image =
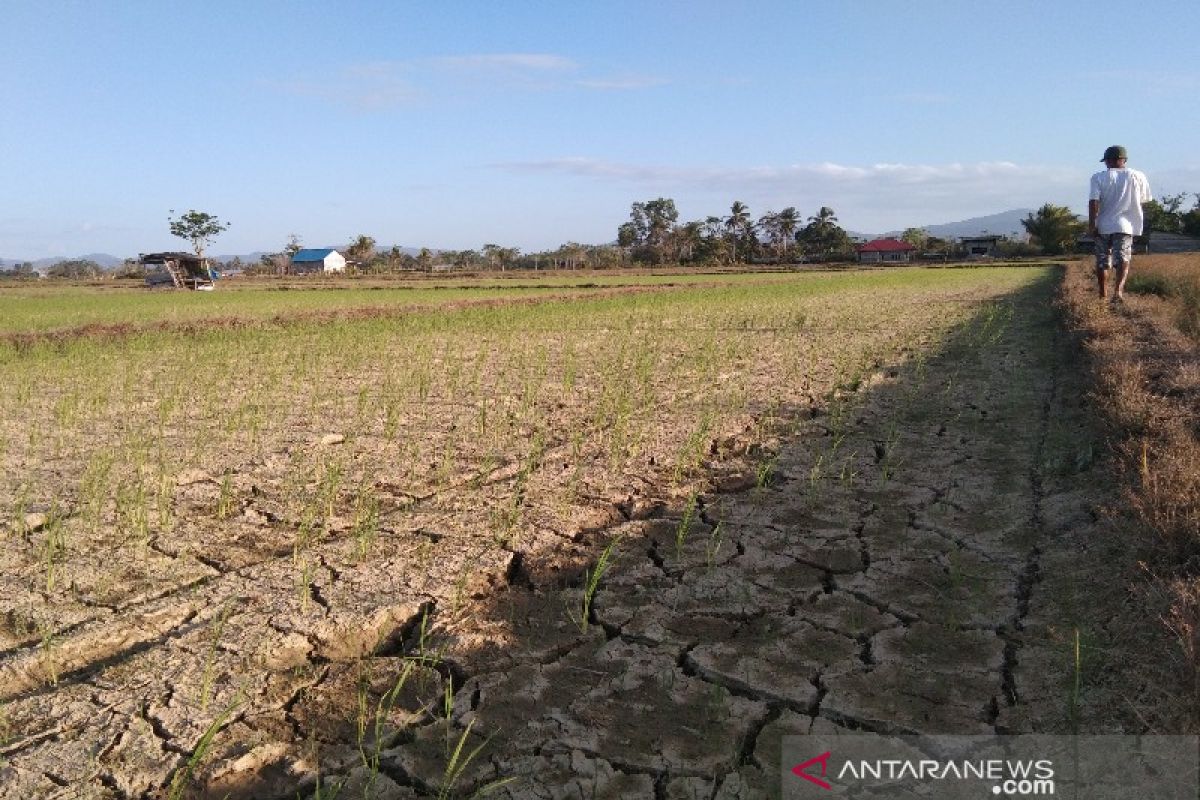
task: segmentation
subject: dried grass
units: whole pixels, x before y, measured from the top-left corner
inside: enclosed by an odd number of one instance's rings
[[[1079,332],[1095,373],[1094,400],[1110,428],[1125,505],[1155,538],[1156,562],[1150,566],[1151,593],[1159,596],[1164,622],[1180,644],[1180,666],[1179,711],[1194,724],[1200,707],[1200,346],[1196,343],[1200,325],[1200,254],[1141,257],[1133,265],[1140,280],[1129,284],[1130,296],[1125,305],[1114,309],[1098,300],[1088,264],[1071,265],[1065,282],[1063,300],[1069,323]]]

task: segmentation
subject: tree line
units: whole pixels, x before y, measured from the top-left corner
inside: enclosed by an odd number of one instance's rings
[[[727,214],[681,223],[674,199],[661,197],[632,204],[628,220],[618,226],[615,244],[587,245],[569,241],[553,250],[522,253],[520,249],[489,242],[478,249],[434,250],[423,248],[415,255],[395,247],[380,250],[375,239],[362,233],[342,249],[352,270],[364,274],[450,269],[462,271],[524,269],[601,269],[641,264],[724,265],[839,261],[855,258],[855,240],[839,225],[835,210],[824,205],[805,219],[794,206],[764,213],[755,221],[746,203],[734,200]],[[1066,207],[1047,203],[1021,221],[1031,240],[1027,243],[998,236],[1000,256],[1053,255],[1073,251],[1087,227],[1083,219]],[[1147,230],[1200,237],[1200,192],[1162,196],[1143,205]],[[190,242],[201,258],[209,242],[230,226],[211,214],[193,210],[168,220],[171,234]],[[46,276],[71,279],[141,278],[145,273],[135,258],[110,271],[90,259],[69,259],[47,268]],[[304,246],[294,233],[280,251],[261,256],[259,261],[247,263],[237,257],[217,267],[252,274],[288,274],[292,257]],[[922,253],[956,256],[954,243],[919,228],[908,228],[899,236]],[[23,280],[39,278],[31,263],[25,262],[0,270],[0,279]],[[1192,208],[1183,208],[1190,196]]]
[[[728,264],[773,262],[782,263],[797,260],[831,260],[853,257],[854,240],[838,223],[836,213],[830,207],[821,207],[815,214],[804,219],[794,206],[778,212],[768,211],[755,220],[745,202],[734,200],[727,215],[680,223],[679,214],[673,199],[660,197],[653,200],[632,203],[629,220],[618,227],[617,245],[629,253],[632,261],[649,264],[674,263]]]

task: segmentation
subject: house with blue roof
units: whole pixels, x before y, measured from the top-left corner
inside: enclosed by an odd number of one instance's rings
[[[298,250],[291,258],[291,273],[296,274],[344,272],[346,267],[346,258],[336,250],[331,248],[310,248]]]

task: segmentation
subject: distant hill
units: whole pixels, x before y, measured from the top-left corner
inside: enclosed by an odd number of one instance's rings
[[[981,217],[977,217],[955,222],[924,226],[930,235],[945,238],[990,234],[1022,237],[1025,233],[1022,222],[1029,214],[1034,213],[1034,209],[1015,209]]]
[[[39,259],[31,261],[36,271],[43,272],[50,267],[61,262],[69,260],[90,260],[95,262],[105,269],[111,269],[119,266],[123,263],[123,259],[106,253],[91,253],[83,255],[66,257],[54,257]],[[0,267],[9,267],[26,262],[29,259],[20,259],[0,258]]]
[[[924,229],[929,235],[947,239],[953,239],[966,236],[989,235],[1000,235],[1018,238],[1023,237],[1025,233],[1021,221],[1034,211],[1030,209],[1013,209],[986,216],[976,217],[954,222],[916,226]],[[879,236],[899,236],[904,231],[895,229]]]

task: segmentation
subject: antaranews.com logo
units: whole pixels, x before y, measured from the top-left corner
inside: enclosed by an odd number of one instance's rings
[[[1040,759],[1036,761],[991,759],[986,760],[888,759],[846,760],[832,780],[845,785],[867,781],[922,784],[949,780],[991,782],[992,794],[1010,796],[1051,796],[1055,791],[1053,762],[1048,759]],[[792,767],[792,774],[825,790],[832,790],[833,786],[827,779],[832,751],[827,751]]]
[[[808,800],[825,797],[914,798],[989,798],[1086,797],[1092,800],[1139,797],[1157,800],[1195,800],[1200,792],[1200,740],[1194,736],[959,736],[893,737],[871,734],[855,734],[840,736],[784,736],[780,778],[781,797]]]

